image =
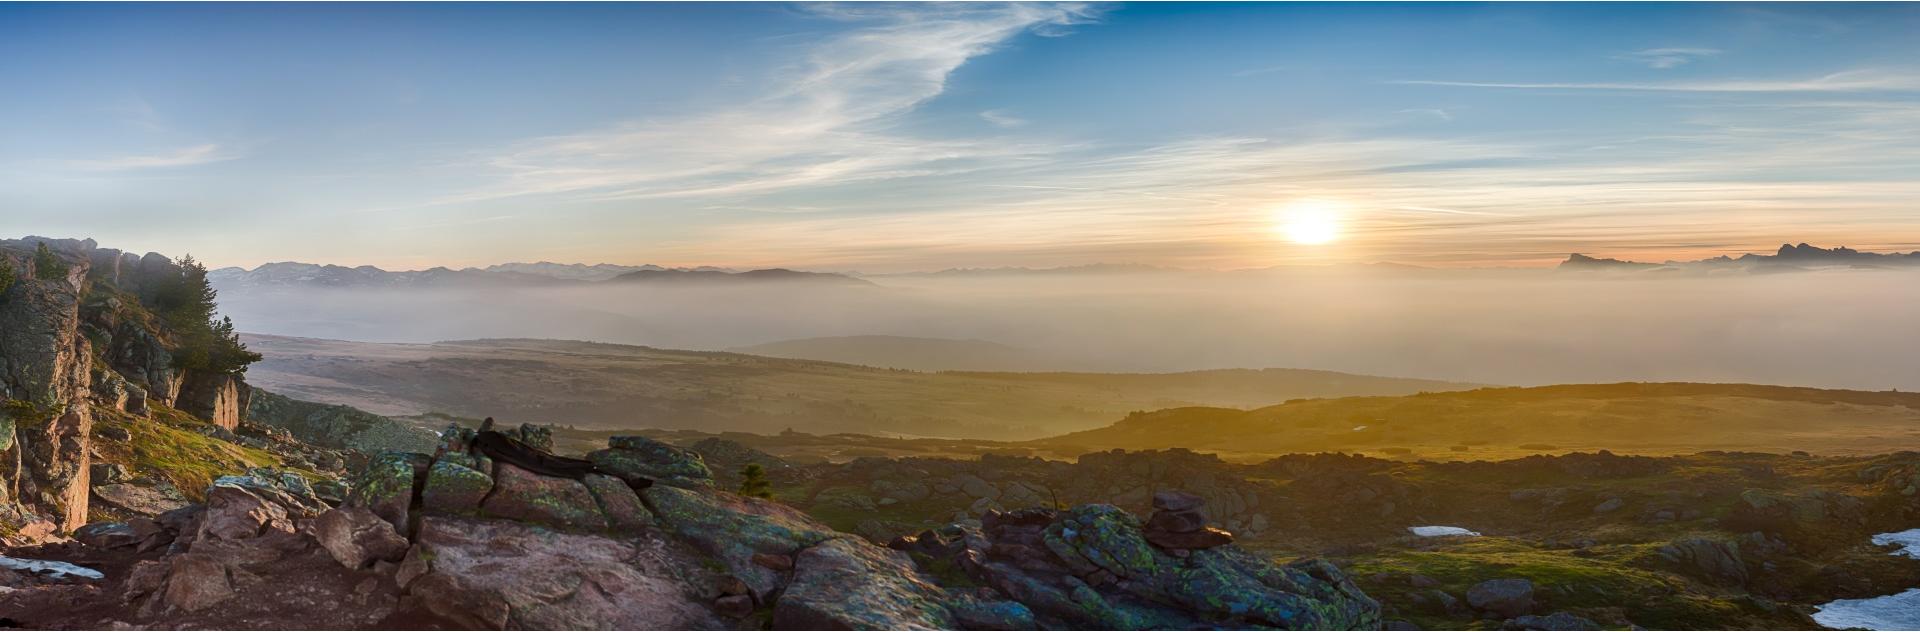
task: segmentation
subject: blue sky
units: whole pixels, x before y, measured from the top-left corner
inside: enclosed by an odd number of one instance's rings
[[[1390,260],[1427,265],[1543,265],[1576,251],[1656,260],[1768,249],[1784,240],[1910,250],[1920,235],[1920,6],[1893,4],[1604,4],[851,4],[390,4],[0,5],[0,234],[87,235],[126,249],[190,252],[216,265],[298,260],[404,268],[526,260],[899,270],[1126,261],[1213,268]],[[1338,237],[1314,244],[1288,238],[1304,220]]]

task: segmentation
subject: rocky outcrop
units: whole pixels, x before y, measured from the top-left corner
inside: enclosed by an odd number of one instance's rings
[[[333,449],[354,450],[370,454],[393,451],[402,452],[431,452],[439,441],[432,433],[395,420],[345,406],[322,404],[297,400],[254,387],[249,398],[245,418],[254,422],[286,430],[301,442]]]
[[[0,263],[14,272],[0,295],[0,526],[4,532],[45,532],[34,524],[49,524],[58,532],[83,525],[89,510],[89,467],[94,454],[93,425],[95,415],[146,417],[155,406],[183,406],[188,413],[217,425],[228,441],[243,420],[250,390],[238,375],[213,374],[184,376],[176,368],[175,342],[165,322],[148,308],[180,280],[183,268],[163,256],[151,253],[143,257],[99,247],[91,240],[33,238],[0,241]],[[137,493],[117,495],[145,509],[154,504],[136,502]]]
[[[934,565],[950,564],[999,594],[1030,609],[1044,627],[1115,629],[1189,629],[1201,627],[1272,627],[1288,629],[1377,629],[1381,623],[1379,605],[1354,586],[1339,570],[1324,562],[1308,561],[1280,567],[1230,545],[1176,554],[1149,544],[1136,517],[1110,505],[1087,505],[1069,511],[1033,510],[988,513],[979,529],[958,525],[895,540],[890,547],[918,554]]]
[[[45,520],[64,532],[83,525],[87,514],[91,421],[87,402],[91,400],[91,343],[81,334],[79,305],[88,268],[85,260],[55,255],[65,271],[39,266],[34,259],[7,248],[0,248],[0,255],[16,273],[17,279],[0,294],[0,521],[16,524]]]
[[[705,630],[730,628],[705,602],[715,596],[718,578],[700,565],[698,556],[682,547],[657,540],[626,541],[595,535],[549,531],[518,522],[427,516],[406,563],[417,567],[405,587],[412,601],[424,609],[480,629],[576,629]]]
[[[795,558],[793,576],[773,607],[772,622],[777,628],[799,630],[888,630],[943,629],[952,627],[948,592],[920,577],[907,555],[841,536],[804,549]]]
[[[609,448],[590,453],[586,456],[599,468],[625,478],[645,478],[675,486],[711,486],[713,481],[712,475],[699,454],[685,449],[641,436],[616,436],[609,439]]]
[[[240,376],[195,371],[188,372],[175,403],[175,408],[230,431],[238,427],[248,409],[251,396],[251,389]]]
[[[388,454],[373,461],[348,503],[360,520],[339,511],[321,516],[378,532],[411,523],[411,549],[392,571],[411,606],[470,628],[729,628],[758,611],[779,629],[1032,629],[1037,627],[1172,628],[1210,627],[1373,628],[1380,624],[1379,608],[1331,565],[1311,561],[1280,567],[1230,545],[1172,549],[1151,544],[1138,518],[1113,506],[1091,505],[1068,511],[987,512],[982,529],[956,525],[883,548],[839,532],[784,504],[719,491],[694,479],[686,452],[619,438],[614,446],[595,454],[617,452],[625,472],[683,472],[682,485],[656,484],[636,492],[619,478],[594,474],[580,480],[544,476],[462,452],[453,440],[439,456]],[[346,565],[382,564],[351,537],[336,535],[329,548]],[[1168,493],[1163,504],[1177,516],[1199,510],[1199,498]],[[972,587],[961,592],[934,579],[959,573]],[[374,548],[390,553],[391,541]]]

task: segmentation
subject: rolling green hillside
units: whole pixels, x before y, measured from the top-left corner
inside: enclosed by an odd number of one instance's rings
[[[1920,448],[1920,393],[1848,391],[1738,384],[1626,383],[1423,393],[1409,396],[1298,400],[1253,410],[1188,407],[1133,414],[1110,426],[1030,443],[1054,451],[1183,447],[1245,458],[1300,452],[1343,451],[1389,457],[1451,460],[1505,458],[1530,454],[1603,449],[1632,454],[1683,454],[1707,450],[1865,454]]]

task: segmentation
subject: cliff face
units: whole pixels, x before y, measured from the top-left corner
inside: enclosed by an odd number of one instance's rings
[[[77,528],[87,520],[93,406],[144,416],[152,404],[173,406],[232,430],[244,416],[250,391],[240,376],[186,371],[176,368],[173,336],[144,303],[153,300],[158,280],[179,275],[181,268],[158,253],[141,256],[98,247],[92,240],[59,240],[31,237],[20,240],[0,240],[0,273],[4,286],[0,288],[0,529],[32,537]]]
[[[0,252],[17,277],[0,297],[0,400],[0,448],[0,505],[11,503],[31,508],[60,528],[73,529],[86,521],[88,446],[91,422],[85,402],[90,392],[91,345],[79,332],[79,307],[88,269],[85,261],[61,261],[65,272],[29,257],[19,258]]]

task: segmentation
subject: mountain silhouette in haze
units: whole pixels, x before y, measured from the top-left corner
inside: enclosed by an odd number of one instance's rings
[[[579,286],[606,283],[662,282],[713,283],[829,283],[852,286],[871,285],[863,280],[841,274],[808,272],[777,268],[740,272],[716,267],[672,268],[651,265],[631,266],[604,264],[509,263],[480,268],[453,269],[445,267],[408,271],[391,271],[372,266],[347,266],[293,262],[273,262],[253,268],[227,267],[209,271],[208,278],[217,287],[243,289],[285,287],[372,288],[522,287]]]
[[[1867,268],[1920,266],[1920,251],[1881,253],[1861,251],[1843,246],[1824,248],[1803,243],[1783,244],[1772,254],[1744,254],[1738,257],[1721,256],[1693,261],[1669,261],[1661,263],[1638,262],[1608,258],[1600,258],[1574,253],[1557,266],[1560,271],[1613,271],[1628,270],[1651,271],[1730,270],[1754,272],[1778,272],[1842,266]]]

